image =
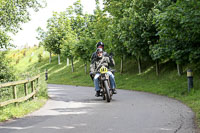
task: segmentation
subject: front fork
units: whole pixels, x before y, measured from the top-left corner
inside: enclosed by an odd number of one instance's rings
[[[104,82],[106,79],[108,81],[108,85],[110,89],[107,91],[110,91],[111,97],[113,95],[113,91],[112,91],[110,82],[110,78],[108,74],[104,74],[106,75],[102,75],[104,76],[100,78],[102,78],[101,81],[101,86],[102,84],[101,89],[105,89]],[[105,90],[104,91],[105,93]]]

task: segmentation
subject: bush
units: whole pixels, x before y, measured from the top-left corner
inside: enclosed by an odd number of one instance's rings
[[[15,80],[16,77],[14,75],[14,71],[13,67],[10,66],[10,61],[6,58],[5,54],[6,56],[6,52],[0,52],[0,58],[1,56],[0,61],[0,83],[1,83],[7,82]]]
[[[38,55],[38,62],[42,62],[42,54],[40,52]]]
[[[26,50],[23,51],[23,55],[25,58],[26,54]]]
[[[16,61],[16,64],[18,64],[20,60],[19,56]]]
[[[32,61],[32,57],[30,57],[29,60],[30,63]]]
[[[36,96],[39,97],[43,97],[48,98],[47,88],[47,84],[45,80],[45,76],[44,75],[40,75],[39,82],[39,89],[40,87],[39,91]]]

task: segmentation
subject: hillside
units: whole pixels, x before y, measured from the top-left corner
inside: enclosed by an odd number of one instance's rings
[[[6,56],[10,61],[9,63],[14,67],[10,67],[8,68],[14,72],[15,77],[14,81],[24,80],[25,79],[30,78],[37,75],[40,73],[39,69],[33,67],[39,60],[41,55],[45,56],[45,53],[43,53],[43,48],[39,48],[39,49],[36,47],[32,48],[28,48],[21,50],[9,50]],[[0,122],[15,118],[23,117],[23,116],[40,108],[45,104],[48,98],[47,92],[47,88],[46,83],[44,79],[44,76],[41,75],[39,82],[39,88],[40,88],[36,95],[36,99],[32,99],[19,103],[18,102],[16,107],[15,105],[17,104],[10,104],[6,106],[0,107]],[[13,97],[12,93],[13,93],[12,89],[9,87],[5,88],[1,88],[0,93],[0,102],[2,102],[13,99]],[[24,97],[24,85],[17,85],[16,87],[18,92],[17,93],[18,98]],[[30,83],[28,83],[28,86],[30,86]]]
[[[137,62],[133,59],[126,59],[124,65],[124,73],[122,74],[119,73],[120,64],[120,60],[115,56],[116,65],[115,69],[117,70],[116,75],[115,73],[117,88],[120,89],[125,89],[148,92],[166,96],[179,100],[187,105],[192,108],[192,109],[196,114],[198,125],[200,125],[200,103],[199,99],[200,91],[200,81],[198,76],[194,73],[194,88],[188,93],[187,86],[187,80],[186,73],[187,67],[184,67],[184,73],[182,76],[178,76],[175,63],[169,61],[161,64],[161,71],[159,76],[156,76],[155,71],[155,65],[151,62],[144,62],[143,65],[143,72],[142,74],[138,75],[137,66]],[[71,73],[71,65],[67,65],[65,58],[61,57],[61,63],[62,64],[58,65],[57,56],[54,55],[51,63],[49,63],[48,52],[44,52],[44,49],[35,47],[36,48],[26,49],[26,55],[22,57],[23,50],[17,52],[20,54],[18,54],[15,52],[10,52],[8,55],[14,57],[13,64],[18,71],[22,70],[22,68],[28,72],[31,70],[39,69],[43,76],[46,69],[48,69],[48,77],[49,75],[48,83],[55,84],[64,84],[82,86],[93,86],[93,82],[90,78],[89,74],[85,74],[84,68],[84,64],[82,61],[78,60],[75,61],[75,72]],[[19,63],[15,64],[18,58],[20,58]],[[39,62],[39,54],[43,56],[41,58]],[[89,70],[89,62],[87,66],[87,70]]]

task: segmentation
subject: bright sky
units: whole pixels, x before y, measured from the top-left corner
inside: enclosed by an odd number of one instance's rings
[[[37,34],[36,30],[39,26],[45,29],[47,19],[51,17],[53,11],[59,12],[61,11],[65,11],[65,9],[73,4],[77,0],[46,0],[47,2],[47,7],[39,10],[39,12],[32,12],[31,15],[31,21],[22,25],[23,30],[19,31],[13,38],[13,43],[19,48],[25,45],[26,44],[30,46],[33,46],[34,44],[38,44],[38,40],[36,38]],[[83,10],[85,14],[86,12],[92,14],[96,6],[95,4],[95,0],[81,0],[83,6]]]

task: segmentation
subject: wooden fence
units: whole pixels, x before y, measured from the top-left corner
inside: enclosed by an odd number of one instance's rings
[[[13,99],[8,100],[6,101],[0,102],[0,107],[13,103],[17,103],[22,102],[31,98],[31,97],[34,98],[35,98],[35,96],[37,92],[39,89],[38,81],[40,76],[41,75],[37,75],[37,76],[30,78],[30,79],[18,81],[6,83],[0,84],[0,90],[1,88],[10,87],[9,89],[13,89]],[[25,96],[23,97],[18,98],[17,94],[18,88],[17,90],[17,85],[22,85],[20,84],[24,84],[24,88]],[[28,93],[28,90],[31,89],[31,93]],[[28,88],[28,83],[30,83],[30,88]]]

